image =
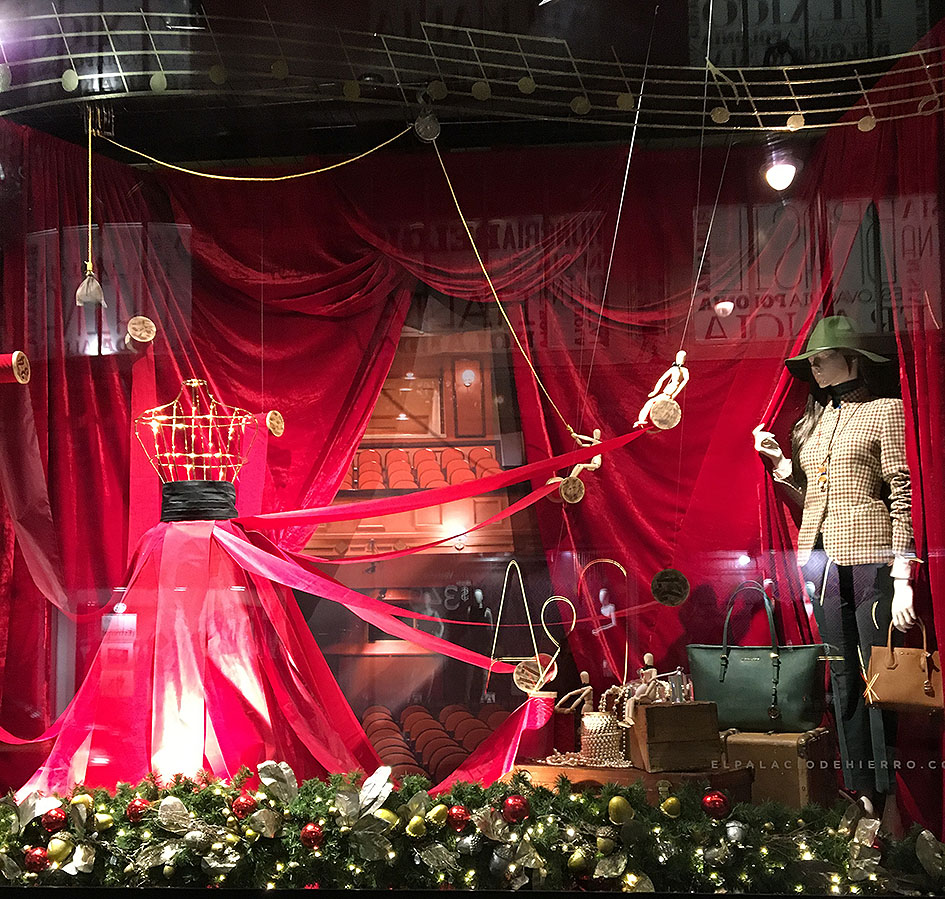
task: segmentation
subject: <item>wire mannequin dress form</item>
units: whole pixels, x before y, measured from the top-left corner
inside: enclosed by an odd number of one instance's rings
[[[253,414],[221,403],[210,394],[205,381],[186,380],[175,401],[147,411],[135,421],[137,437],[163,482],[162,521],[142,536],[120,605],[113,610],[101,645],[79,690],[57,723],[57,737],[45,762],[18,793],[68,791],[75,783],[111,788],[120,781],[137,783],[152,770],[167,779],[180,772],[191,777],[203,770],[225,778],[267,759],[288,762],[301,779],[360,769],[373,772],[380,762],[333,677],[289,589],[244,567],[226,550],[224,540],[250,542],[246,532],[230,519],[236,517],[234,484],[256,433]]]

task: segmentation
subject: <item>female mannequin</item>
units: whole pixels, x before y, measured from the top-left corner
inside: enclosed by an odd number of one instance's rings
[[[845,786],[874,802],[894,792],[892,745],[895,739],[895,717],[864,704],[863,675],[873,645],[886,644],[890,621],[902,632],[916,623],[910,581],[914,555],[911,519],[911,483],[905,455],[903,406],[901,399],[873,397],[863,379],[864,360],[887,363],[887,359],[864,350],[848,318],[832,315],[815,326],[804,353],[785,362],[792,375],[812,383],[805,413],[792,430],[792,459],[785,457],[773,435],[761,424],[754,431],[755,449],[773,464],[773,476],[804,504],[797,551],[820,632],[832,655],[843,657],[830,663],[831,681]]]

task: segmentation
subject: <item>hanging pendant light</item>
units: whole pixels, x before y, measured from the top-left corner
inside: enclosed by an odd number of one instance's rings
[[[87,258],[85,262],[85,276],[76,291],[75,297],[77,306],[93,305],[106,306],[103,290],[101,285],[94,273],[93,262],[92,230],[93,226],[92,209],[93,188],[92,183],[92,109],[91,104],[88,108],[87,129],[87,165],[88,199],[87,210],[88,215]]]

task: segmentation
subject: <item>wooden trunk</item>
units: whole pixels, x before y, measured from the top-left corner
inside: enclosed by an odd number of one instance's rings
[[[829,807],[837,800],[837,779],[836,744],[833,732],[826,728],[818,728],[804,733],[746,733],[733,730],[721,733],[723,748],[723,767],[729,770],[753,769],[752,798],[753,803],[774,800],[799,809],[810,802]]]
[[[686,702],[682,703],[657,703],[637,706],[634,717],[635,722],[626,735],[628,756],[634,767],[650,772],[707,770],[719,765],[721,754],[716,703],[711,702]]]

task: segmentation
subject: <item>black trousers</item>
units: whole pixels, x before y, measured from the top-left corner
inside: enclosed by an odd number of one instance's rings
[[[886,645],[891,618],[893,583],[889,566],[885,564],[839,566],[827,557],[819,540],[803,571],[812,600],[815,618],[823,641],[828,645],[829,655],[839,657],[829,662],[830,680],[845,787],[872,794],[892,792],[895,781],[893,767],[896,726],[895,714],[868,706],[864,699],[866,667],[869,661],[872,645]]]

